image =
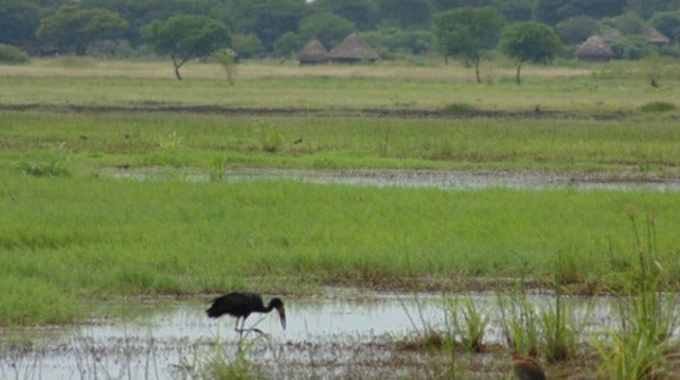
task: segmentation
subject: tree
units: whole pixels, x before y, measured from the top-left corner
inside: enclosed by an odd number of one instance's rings
[[[582,16],[588,16],[597,19],[609,16],[614,16],[620,14],[624,9],[627,3],[623,0],[537,0],[535,7],[535,16],[540,21],[551,25],[555,25],[561,21],[571,17]]]
[[[352,22],[340,16],[330,13],[318,13],[307,17],[301,20],[299,24],[299,34],[303,39],[307,40],[315,36],[326,46],[332,47],[336,45],[340,42],[348,35],[354,31],[355,27]]]
[[[481,83],[479,72],[479,65],[484,51],[493,48],[497,44],[504,21],[500,13],[491,7],[476,8],[465,7],[441,13],[434,18],[434,32],[445,56],[452,55],[475,65],[476,82]]]
[[[366,30],[375,29],[377,22],[377,7],[374,0],[314,0],[310,5],[320,13],[325,12],[331,12],[353,22],[359,30],[366,31]]]
[[[565,44],[578,44],[584,41],[589,37],[595,34],[599,31],[599,26],[597,20],[586,16],[577,16],[565,20],[557,24],[555,29],[562,40]]]
[[[650,21],[652,26],[675,42],[678,42],[680,39],[680,10],[670,12],[660,12],[653,15]]]
[[[231,44],[231,35],[228,27],[219,22],[204,16],[191,15],[173,17],[164,22],[155,20],[141,30],[143,35],[159,55],[171,55],[177,80],[182,80],[179,70],[182,65],[192,58],[204,57],[221,48],[228,48]]]
[[[35,41],[35,34],[39,24],[39,11],[38,7],[29,2],[23,1],[0,1],[0,43],[5,44],[26,47],[32,46]]]
[[[304,45],[303,40],[296,34],[292,32],[287,32],[278,39],[275,44],[274,50],[277,56],[284,58],[289,58],[299,51]]]
[[[431,16],[431,10],[429,4],[426,0],[379,0],[378,4],[379,8],[379,16],[391,26],[397,26],[406,29],[415,29],[426,25],[430,22]]]
[[[521,67],[524,62],[540,63],[547,63],[551,62],[561,49],[561,45],[560,38],[550,26],[536,22],[521,22],[509,26],[504,32],[501,39],[501,50],[507,55],[518,60],[516,78],[518,85],[521,81],[520,76]]]
[[[225,20],[233,30],[243,34],[255,34],[261,41],[267,51],[271,51],[276,40],[288,31],[297,32],[298,21],[308,14],[310,8],[305,0],[223,0],[224,8],[228,10],[228,16],[229,20]]]
[[[107,39],[114,39],[121,36],[128,26],[127,22],[117,13],[104,9],[97,8],[93,9],[85,9],[75,4],[68,4],[59,8],[53,15],[43,18],[40,22],[40,26],[36,34],[38,38],[57,47],[61,50],[69,50],[74,47],[76,54],[81,56],[86,54],[88,46],[96,41]]]

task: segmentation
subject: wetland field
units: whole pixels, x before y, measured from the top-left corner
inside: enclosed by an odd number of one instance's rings
[[[248,62],[241,65],[231,86],[215,64],[188,64],[183,82],[175,81],[170,63],[60,58],[36,60],[25,66],[0,66],[0,289],[0,378],[355,378],[512,378],[511,355],[515,350],[539,358],[550,378],[677,378],[680,374],[676,303],[680,282],[680,66],[672,61],[534,66],[524,68],[525,83],[515,85],[513,65],[484,68],[490,73],[485,83],[475,84],[469,68],[438,63],[302,67],[287,63]],[[203,312],[212,296],[238,289],[284,298],[290,324],[284,332],[273,315],[248,319],[269,334],[236,340],[232,320],[209,321]],[[650,72],[661,86],[649,85]]]

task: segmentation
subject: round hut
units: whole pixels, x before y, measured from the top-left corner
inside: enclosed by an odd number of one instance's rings
[[[308,64],[317,64],[326,63],[328,60],[327,56],[328,52],[321,42],[314,36],[309,42],[307,42],[298,54],[298,58],[301,65]]]
[[[586,61],[604,62],[608,62],[614,55],[612,50],[602,37],[597,35],[590,37],[575,50],[575,55],[578,59]]]
[[[331,62],[348,63],[353,63],[363,61],[374,62],[380,58],[371,45],[367,42],[357,33],[353,33],[348,36],[338,45],[329,52],[327,56]]]
[[[666,36],[653,27],[650,27],[643,30],[642,35],[650,42],[657,45],[661,45],[670,43],[670,39]]]

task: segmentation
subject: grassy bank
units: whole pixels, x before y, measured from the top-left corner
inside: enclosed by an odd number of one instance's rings
[[[39,60],[28,66],[0,66],[0,104],[85,105],[218,105],[232,107],[296,108],[314,108],[445,109],[454,105],[483,110],[532,111],[537,105],[545,111],[564,111],[576,114],[630,112],[647,103],[680,98],[680,86],[673,80],[680,71],[676,63],[664,61],[605,65],[545,66],[528,66],[523,69],[524,83],[518,87],[514,82],[514,65],[491,63],[484,70],[486,84],[475,84],[473,70],[456,64],[444,65],[439,62],[426,66],[391,65],[387,63],[364,66],[327,65],[314,67],[302,67],[291,63],[282,65],[257,63],[239,65],[234,86],[230,86],[218,65],[192,63],[183,68],[187,80],[175,81],[170,62],[126,62],[67,59]],[[650,86],[650,75],[657,77],[660,87]]]
[[[675,194],[626,192],[526,191],[495,190],[454,192],[433,190],[377,189],[285,183],[204,183],[115,181],[93,178],[32,178],[4,172],[0,206],[0,249],[0,275],[8,292],[3,292],[0,324],[61,321],[62,315],[77,311],[72,301],[84,297],[129,294],[179,294],[224,291],[263,275],[255,287],[265,290],[272,285],[279,291],[301,292],[296,280],[285,286],[286,278],[301,278],[326,284],[339,281],[360,286],[399,277],[524,276],[552,278],[558,254],[569,259],[568,281],[611,284],[633,263],[631,226],[626,214],[654,215],[658,227],[654,243],[663,264],[675,279],[680,275],[677,217],[680,212],[680,200]],[[48,311],[43,303],[33,300],[50,298]]]

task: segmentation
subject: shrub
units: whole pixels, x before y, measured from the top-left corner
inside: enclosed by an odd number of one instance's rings
[[[27,63],[29,61],[29,57],[27,53],[20,49],[14,46],[2,44],[0,44],[0,63],[17,64]]]
[[[619,59],[638,60],[649,56],[654,53],[654,49],[651,43],[643,37],[638,35],[634,35],[630,36],[626,36],[618,40],[612,44],[612,49],[615,58]]]
[[[261,40],[257,36],[253,34],[233,34],[232,46],[233,50],[235,50],[240,58],[254,58],[258,57],[262,55],[264,51],[264,47]]]

